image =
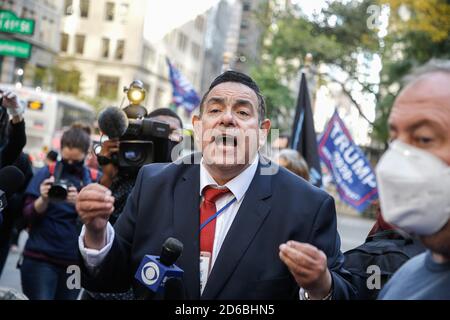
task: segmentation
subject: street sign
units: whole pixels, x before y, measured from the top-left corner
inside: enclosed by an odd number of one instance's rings
[[[16,16],[14,12],[7,10],[0,10],[0,32],[5,32],[26,35],[31,35],[34,33],[35,21],[32,19],[23,19]]]
[[[0,56],[14,56],[20,58],[28,59],[30,57],[31,51],[31,44],[25,42],[8,40],[0,39]]]

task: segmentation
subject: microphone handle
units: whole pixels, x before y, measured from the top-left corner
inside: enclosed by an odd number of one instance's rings
[[[185,300],[184,287],[182,282],[180,278],[168,278],[166,281],[165,285],[164,296],[164,300]]]

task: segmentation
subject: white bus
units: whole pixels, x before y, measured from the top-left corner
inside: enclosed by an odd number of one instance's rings
[[[26,127],[27,143],[24,149],[31,157],[34,166],[38,167],[42,166],[47,151],[53,149],[59,149],[59,140],[62,130],[77,121],[93,125],[95,120],[95,112],[94,108],[86,103],[69,96],[38,90],[28,87],[20,87],[9,84],[0,84],[0,90],[15,92],[25,105],[26,109],[24,115]]]

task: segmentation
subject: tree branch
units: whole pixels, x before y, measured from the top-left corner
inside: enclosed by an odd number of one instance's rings
[[[372,127],[374,124],[374,123],[368,119],[366,115],[364,114],[360,105],[353,97],[349,91],[345,88],[345,83],[343,83],[338,80],[329,74],[320,74],[321,76],[325,76],[329,78],[332,81],[340,85],[342,89],[342,91],[350,100],[356,108],[358,111],[361,117],[364,118]]]

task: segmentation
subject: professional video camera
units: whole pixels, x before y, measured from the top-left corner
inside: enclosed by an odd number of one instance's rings
[[[147,114],[147,109],[140,104],[145,100],[146,92],[141,81],[135,80],[129,86],[124,88],[124,92],[128,99],[130,104],[123,109],[115,107],[109,107],[105,109],[100,113],[98,121],[100,130],[110,138],[119,138],[120,142],[119,153],[112,156],[112,162],[117,165],[121,169],[131,172],[135,172],[144,165],[155,162],[170,162],[171,141],[169,138],[171,131],[169,124],[162,122],[146,118]]]

